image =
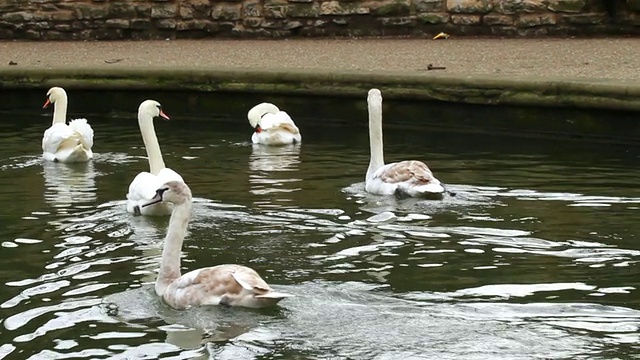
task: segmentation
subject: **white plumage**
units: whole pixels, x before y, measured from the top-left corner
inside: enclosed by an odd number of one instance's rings
[[[292,119],[286,112],[282,111],[276,106],[270,103],[260,103],[252,108],[249,112],[247,116],[251,125],[255,131],[252,136],[252,142],[257,144],[272,145],[287,145],[301,142],[301,135],[299,130]]]
[[[68,100],[65,90],[59,87],[52,87],[47,93],[47,99],[43,107],[44,109],[50,104],[54,104],[54,110],[52,126],[45,131],[42,142],[43,155],[44,159],[50,161],[69,162],[85,162],[89,160],[93,157],[92,149],[94,132],[87,120],[83,118],[79,119],[71,120],[67,126],[66,119]]]
[[[143,206],[145,208],[161,202],[169,202],[173,204],[173,210],[164,242],[161,263],[155,285],[156,294],[164,299],[167,304],[176,309],[186,309],[194,306],[215,305],[239,306],[257,308],[272,306],[290,295],[276,292],[264,281],[256,271],[246,266],[231,264],[227,264],[193,270],[182,276],[180,258],[183,242],[187,231],[192,205],[192,197],[190,189],[184,182],[172,181],[162,185],[155,191],[156,196]]]
[[[162,107],[157,101],[151,100],[146,100],[140,104],[138,112],[138,122],[147,153],[150,171],[139,173],[130,184],[127,196],[126,208],[128,212],[138,215],[170,215],[172,209],[170,203],[159,203],[152,206],[142,207],[142,205],[148,202],[155,195],[155,191],[163,184],[170,181],[178,181],[183,182],[182,177],[175,171],[165,166],[153,123],[153,118],[159,116],[169,121],[169,117],[162,111]]]
[[[384,164],[382,132],[382,97],[379,89],[371,89],[368,94],[369,126],[370,147],[371,155],[370,162],[365,179],[365,188],[367,192],[379,195],[395,195],[399,197],[412,197],[441,198],[446,190],[439,180],[435,178],[427,165],[420,161],[412,160],[388,164]]]

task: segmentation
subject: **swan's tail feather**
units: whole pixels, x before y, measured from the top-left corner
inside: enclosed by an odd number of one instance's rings
[[[90,125],[88,123],[86,119],[82,118],[83,119],[77,119],[70,121],[69,126],[74,132],[78,139],[82,145],[86,150],[92,149],[94,132]]]

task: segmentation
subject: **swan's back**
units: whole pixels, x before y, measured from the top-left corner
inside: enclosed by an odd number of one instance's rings
[[[75,119],[70,121],[69,126],[77,135],[81,141],[85,149],[90,150],[93,145],[94,131],[85,118]]]
[[[165,301],[171,306],[178,309],[185,309],[193,306],[214,305],[242,306],[246,307],[257,308],[275,305],[277,302],[290,295],[274,292],[255,270],[244,266],[232,264],[225,264],[191,271],[173,281],[162,295]]]

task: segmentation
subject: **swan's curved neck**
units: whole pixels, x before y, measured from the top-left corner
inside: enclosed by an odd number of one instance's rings
[[[370,151],[370,162],[368,170],[367,169],[366,179],[371,179],[377,170],[384,165],[383,143],[382,130],[382,103],[374,100],[369,102],[368,106],[369,116],[369,129]]]
[[[181,276],[180,266],[181,266],[180,256],[184,238],[186,234],[192,206],[191,200],[179,205],[175,205],[171,216],[163,248],[161,264],[157,279],[155,285],[156,292],[159,296],[163,295],[166,289],[173,281]]]
[[[54,108],[52,125],[59,124],[65,124],[66,122],[68,100],[66,96],[60,96],[53,104]]]
[[[152,117],[141,113],[138,117],[140,129],[147,154],[151,174],[157,175],[165,166],[159,144],[155,131]]]

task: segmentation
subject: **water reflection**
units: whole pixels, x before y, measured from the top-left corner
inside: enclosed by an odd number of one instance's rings
[[[55,162],[43,161],[43,171],[45,187],[44,197],[46,202],[58,210],[59,214],[67,214],[69,208],[85,203],[93,203],[96,199],[96,184],[95,179],[96,175],[95,164],[91,161],[86,163],[72,164],[66,164]]]
[[[139,135],[138,128],[117,126],[105,121],[96,123],[96,134],[119,134],[109,141],[98,142],[101,151],[85,168],[42,162],[38,152],[26,156],[13,147],[0,148],[0,179],[8,226],[1,227],[0,278],[5,290],[0,302],[0,356],[23,358],[255,359],[259,358],[450,359],[558,358],[625,358],[637,354],[640,324],[637,268],[639,260],[637,209],[640,204],[637,182],[640,160],[636,156],[623,166],[597,146],[556,143],[564,151],[548,155],[546,147],[523,147],[523,141],[497,141],[446,134],[397,146],[389,151],[406,158],[429,152],[435,167],[457,195],[437,202],[366,195],[362,185],[363,165],[368,159],[367,137],[348,143],[308,142],[302,147],[249,147],[202,123],[179,123],[201,129],[161,134],[168,162],[181,164],[184,177],[192,180],[201,197],[194,200],[193,217],[184,246],[183,263],[186,270],[221,263],[241,263],[257,269],[276,289],[296,295],[270,311],[216,308],[175,311],[164,304],[152,291],[168,219],[135,218],[124,212],[123,191],[139,169],[136,154],[123,153]],[[194,159],[185,150],[185,143],[201,150]],[[482,141],[498,144],[503,148],[487,150]],[[451,147],[462,140],[463,147]]]
[[[297,174],[300,162],[300,144],[276,147],[272,146],[266,146],[259,144],[252,144],[252,152],[249,159],[249,166],[250,174],[249,178],[250,186],[250,192],[255,195],[273,197],[277,196],[277,200],[282,202],[291,201],[291,198],[286,196],[285,193],[298,191],[302,188],[297,183],[301,181],[300,177]],[[255,203],[260,204],[267,205],[263,199]]]

